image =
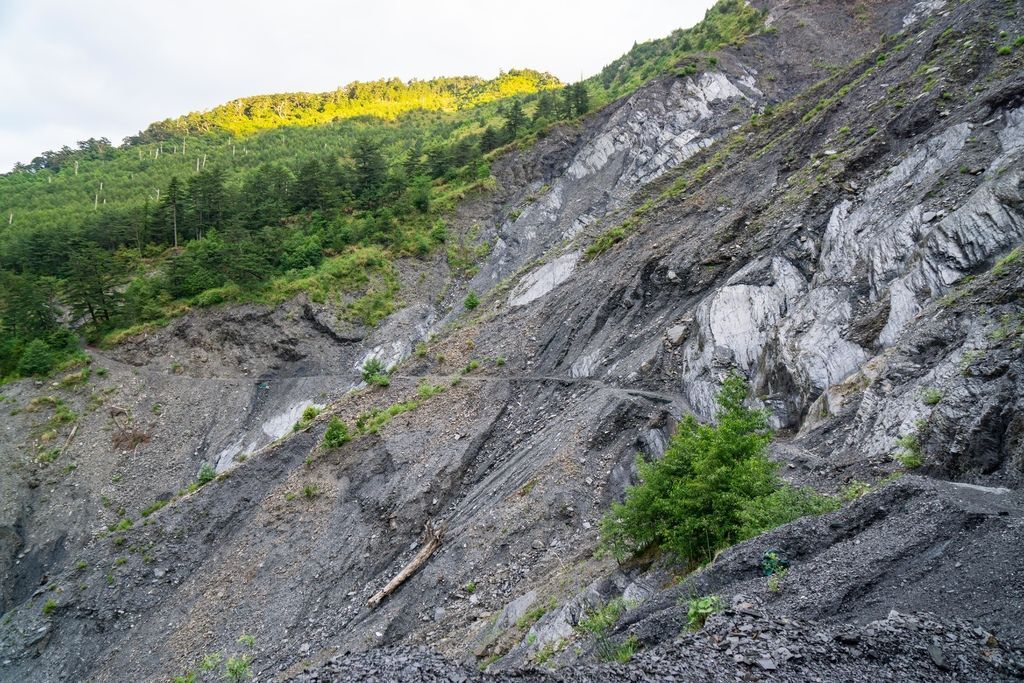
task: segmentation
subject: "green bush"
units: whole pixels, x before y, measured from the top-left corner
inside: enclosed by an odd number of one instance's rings
[[[21,355],[17,365],[17,373],[22,376],[43,376],[49,374],[56,364],[56,355],[47,343],[42,339],[32,339],[25,348]]]
[[[325,432],[323,439],[323,447],[328,449],[340,447],[352,439],[346,424],[336,417],[332,417]]]
[[[838,503],[809,489],[795,489],[784,485],[776,473],[778,465],[769,458],[766,450],[771,438],[766,411],[749,409],[744,404],[748,391],[745,380],[733,373],[724,382],[717,399],[719,406],[715,425],[702,425],[691,415],[682,420],[662,460],[648,463],[638,456],[637,465],[641,483],[628,489],[624,503],[614,505],[601,522],[601,549],[620,559],[654,546],[692,563],[701,563],[712,558],[717,551],[806,514],[817,514],[835,508]]]
[[[362,370],[362,377],[363,381],[369,384],[385,387],[389,385],[390,381],[388,376],[389,372],[383,362],[378,358],[372,357],[364,363]]]
[[[305,408],[299,420],[293,427],[293,431],[299,431],[309,426],[312,422],[323,410],[321,407],[314,405],[310,405]]]
[[[206,484],[216,478],[216,472],[213,466],[208,463],[203,463],[197,475],[196,481],[201,486]]]
[[[250,668],[251,658],[247,655],[235,655],[228,658],[225,663],[225,678],[230,681],[237,683],[247,680],[252,677],[251,666]]]
[[[473,310],[479,306],[480,302],[478,295],[474,292],[470,291],[464,301],[464,305],[467,310]]]
[[[896,443],[902,449],[893,456],[907,469],[914,469],[923,466],[923,457],[919,440],[916,433],[910,433],[898,439]]]

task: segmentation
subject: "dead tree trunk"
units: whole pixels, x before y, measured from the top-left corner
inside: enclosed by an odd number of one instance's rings
[[[423,546],[417,554],[387,585],[368,600],[367,606],[374,609],[389,595],[393,592],[419,569],[441,545],[445,527],[435,530],[429,519],[425,525],[424,537],[425,541]]]

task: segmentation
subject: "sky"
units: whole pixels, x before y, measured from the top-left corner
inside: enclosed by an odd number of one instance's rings
[[[244,2],[221,0],[93,0],[0,0],[0,173],[9,170],[16,161],[27,162],[42,152],[91,137],[106,137],[116,143],[155,121],[214,106],[238,97],[277,92],[330,90],[353,81],[396,76],[404,80],[446,75],[495,76],[502,69],[527,68],[549,71],[568,83],[593,74],[633,45],[697,23],[714,0],[519,0],[496,2],[488,0],[360,0],[248,0]]]

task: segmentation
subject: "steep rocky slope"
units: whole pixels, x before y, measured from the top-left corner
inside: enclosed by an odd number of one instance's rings
[[[478,665],[509,679],[591,680],[678,676],[731,680],[736,677],[994,680],[1020,674],[1024,594],[1021,568],[1024,456],[1021,343],[1024,338],[1024,164],[1024,48],[998,50],[1024,33],[1020,2],[764,2],[769,30],[690,70],[656,79],[631,96],[496,163],[497,191],[465,201],[455,216],[457,234],[490,248],[475,276],[460,279],[441,260],[403,264],[405,307],[375,331],[343,329],[329,312],[298,300],[277,310],[237,309],[196,315],[94,359],[108,374],[79,387],[10,386],[4,402],[23,411],[10,419],[5,457],[23,460],[23,470],[6,476],[0,676],[14,680],[166,680],[215,653],[247,653],[257,679],[370,680],[382,670],[399,680],[433,675],[475,680]],[[623,566],[593,557],[598,519],[631,481],[634,455],[660,456],[676,420],[689,411],[707,418],[715,388],[731,368],[747,375],[781,431],[774,448],[787,478],[835,492],[856,481],[867,494],[829,515],[798,521],[723,552],[710,566],[685,577],[663,560],[644,558]],[[32,399],[52,394],[81,412],[77,435],[53,464],[29,464],[21,447],[58,408]],[[444,541],[425,566],[373,611],[365,603],[417,552],[426,520],[445,527]],[[684,636],[687,597],[714,593],[735,601],[734,609]],[[631,605],[603,638],[593,639],[576,628],[586,612],[621,596]],[[126,409],[151,441],[110,453],[111,403]],[[379,425],[338,450],[318,448],[329,415]],[[403,361],[387,389],[358,388],[361,361],[373,354]],[[137,511],[187,485],[202,462],[221,467],[220,478],[141,519]],[[781,586],[766,583],[758,564],[767,548],[782,548],[793,564]],[[330,406],[311,425],[278,442],[308,402]],[[625,666],[594,663],[631,637],[640,654]],[[923,467],[888,484],[902,448],[923,459]],[[422,644],[449,657],[379,648]],[[472,314],[459,307],[470,288],[484,299]],[[101,531],[123,516],[137,521],[128,529]],[[522,668],[572,664],[552,674]]]

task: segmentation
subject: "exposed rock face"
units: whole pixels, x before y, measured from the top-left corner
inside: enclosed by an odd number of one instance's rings
[[[59,479],[54,468],[34,470],[37,494],[4,478],[0,546],[6,623],[0,623],[0,678],[35,680],[162,680],[191,669],[212,652],[251,654],[257,679],[485,679],[475,668],[488,665],[500,680],[708,679],[769,676],[782,680],[895,677],[905,680],[994,680],[1018,674],[1024,619],[1020,560],[1024,453],[1024,259],[1016,249],[1024,238],[1024,90],[1019,53],[996,55],[992,36],[1024,34],[1021,18],[997,2],[823,2],[763,4],[773,30],[723,51],[702,72],[656,78],[631,96],[494,162],[497,190],[459,206],[453,234],[492,247],[469,282],[454,277],[441,260],[403,264],[404,307],[373,331],[344,324],[329,310],[304,302],[191,316],[96,361],[110,372],[97,391],[114,386],[153,439],[132,451],[110,453],[105,413],[87,413],[88,395],[64,393],[85,416],[70,453],[79,465],[73,479]],[[635,453],[659,457],[682,414],[710,415],[720,379],[731,370],[745,374],[783,432],[774,449],[788,479],[829,491],[871,489],[833,514],[796,522],[723,552],[712,565],[677,581],[678,568],[646,557],[624,567],[593,557],[599,519],[634,479]],[[416,554],[427,518],[446,525],[445,541],[429,561],[374,611],[365,602]],[[682,635],[690,596],[720,593],[731,607],[699,633]],[[141,519],[136,512],[188,484],[200,463],[217,461],[229,474]],[[580,619],[615,597],[630,602],[603,640],[581,633]],[[388,389],[356,389],[361,365],[371,356],[400,365]],[[338,450],[317,447],[331,415],[351,425],[378,423]],[[762,552],[783,548],[793,565],[776,592],[759,572]],[[259,451],[308,403],[329,406],[309,427]],[[884,483],[904,470],[892,457],[908,447],[924,462],[919,474]],[[640,651],[629,665],[598,665],[631,637]],[[20,409],[45,390],[23,382],[4,391]],[[622,238],[603,253],[586,252],[596,238],[619,225]],[[40,417],[12,415],[12,432],[29,435]],[[129,530],[92,533],[124,516],[137,520]],[[467,314],[460,303],[470,288],[481,295],[481,307]],[[541,663],[567,665],[554,673],[522,670]],[[424,645],[450,658],[401,648]]]

